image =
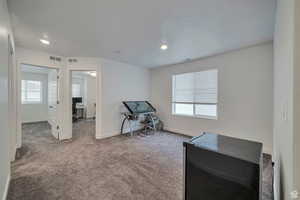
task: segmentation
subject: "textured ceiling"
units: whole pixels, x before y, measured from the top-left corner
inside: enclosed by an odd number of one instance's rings
[[[77,56],[102,57],[143,67],[154,67],[181,62],[187,59],[195,59],[271,40],[273,36],[276,4],[276,0],[152,0],[43,0],[8,0],[9,8],[12,15],[12,20],[17,45],[28,48],[40,50],[65,56]],[[46,35],[51,42],[50,46],[42,45],[38,40]],[[170,48],[166,51],[161,51],[159,46],[163,43],[167,43]]]

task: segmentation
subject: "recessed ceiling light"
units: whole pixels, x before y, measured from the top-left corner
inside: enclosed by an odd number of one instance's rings
[[[40,42],[46,45],[49,45],[51,43],[49,41],[44,39],[40,39]]]
[[[161,45],[160,49],[161,47],[161,50],[167,50],[168,48],[169,47],[165,44]]]
[[[48,39],[48,36],[45,32],[43,35],[43,38]]]
[[[86,72],[91,76],[96,77],[97,76],[95,71],[91,72]]]

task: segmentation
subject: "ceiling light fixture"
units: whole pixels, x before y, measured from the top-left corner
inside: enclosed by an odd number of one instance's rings
[[[40,42],[46,45],[50,45],[50,42],[49,41],[44,39],[40,39]]]
[[[96,72],[88,72],[89,75],[95,77],[96,77]]]
[[[43,38],[48,39],[48,36],[45,32],[43,35]]]
[[[160,50],[167,50],[168,48],[169,47],[165,44],[162,44],[160,48],[162,49]]]

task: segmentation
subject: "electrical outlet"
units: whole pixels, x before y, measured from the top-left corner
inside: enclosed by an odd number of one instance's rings
[[[295,190],[290,193],[291,199],[298,199],[299,198],[299,194],[297,190]]]

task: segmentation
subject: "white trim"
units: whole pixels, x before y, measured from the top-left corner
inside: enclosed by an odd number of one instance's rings
[[[96,81],[96,117],[95,138],[97,139],[101,139],[106,137],[101,135],[101,84],[102,80],[101,79],[101,65],[96,63],[92,64],[87,64],[83,63],[78,66],[74,66],[67,63],[66,76],[67,85],[65,93],[67,94],[67,95],[65,99],[66,101],[65,103],[68,110],[66,112],[67,115],[66,118],[67,119],[66,130],[69,134],[69,139],[73,137],[72,122],[72,72],[77,71],[83,71],[81,72],[90,71],[96,71],[97,76],[95,77]],[[107,136],[107,137],[111,137],[112,136]]]
[[[112,137],[116,136],[121,135],[120,133],[116,132],[112,132],[110,133],[106,133],[101,135],[99,134],[100,135],[96,134],[96,139],[98,140]]]
[[[2,200],[6,200],[7,198],[9,186],[11,177],[10,173],[9,172],[7,179],[4,192],[2,199]]]
[[[196,118],[205,119],[214,120],[218,120],[218,111],[219,107],[218,103],[201,103],[203,104],[196,103],[192,103],[190,102],[184,103],[173,102],[171,103],[172,107],[172,115],[177,116],[187,117]],[[216,116],[200,115],[196,115],[195,112],[196,112],[195,107],[197,105],[216,105]],[[175,106],[175,104],[182,104],[193,105],[193,112],[194,114],[192,115],[184,114],[180,114],[176,113]]]
[[[17,63],[16,70],[16,79],[17,83],[16,88],[17,110],[17,129],[16,148],[21,148],[22,146],[22,123],[23,123],[21,118],[22,114],[22,100],[21,96],[22,82],[21,84],[22,79],[22,75],[21,66],[24,65],[28,65],[45,68],[50,69],[56,69],[59,75],[61,73],[63,64],[63,61],[56,63],[44,62],[40,63],[35,59],[30,59],[18,58],[16,62]],[[46,59],[48,62],[48,56],[47,54],[47,59]],[[61,84],[59,84],[59,87],[61,87]],[[61,108],[60,106],[59,109]]]
[[[179,102],[173,101],[170,103],[175,104],[193,104],[208,105],[217,105],[218,103],[219,102],[213,103],[208,103],[194,102]]]
[[[103,133],[105,134],[101,135],[97,135],[96,133],[96,139],[102,139],[116,136],[121,135],[122,135],[120,131],[121,130],[117,130],[113,131],[107,131]],[[133,133],[135,133],[143,131],[143,127],[139,126],[135,126],[134,128],[133,126]],[[123,135],[126,134],[130,133],[130,129],[129,128],[127,129],[123,129]]]
[[[274,160],[274,165],[273,170],[274,168],[273,177],[273,190],[274,192],[273,191],[274,200],[280,200],[280,191],[281,193],[280,188],[280,162],[279,160],[275,158],[276,154],[273,158]]]
[[[183,135],[192,137],[196,136],[192,133],[194,132],[189,131],[185,131],[185,133],[181,133],[183,132],[179,129],[169,127],[165,126],[164,129],[166,131],[174,133],[181,135]],[[200,130],[199,135],[201,132]]]
[[[218,116],[212,116],[198,115],[188,115],[180,114],[172,113],[173,116],[183,117],[196,118],[202,119],[213,120],[218,120]]]
[[[274,193],[273,191],[274,195],[273,193],[274,200],[279,200],[279,195],[277,189],[277,182],[275,181],[275,177],[274,175],[274,180],[273,189]]]
[[[25,105],[39,105],[43,104],[42,98],[41,101],[35,101],[37,102],[33,101],[24,101],[20,104]]]
[[[49,123],[48,120],[41,120],[37,121],[36,120],[32,121],[23,121],[21,122],[22,126],[24,124],[33,124],[38,123],[45,122]]]
[[[11,154],[10,158],[11,157],[10,159],[12,159],[9,161],[14,162],[16,158],[16,144],[12,147],[10,148],[13,148]]]
[[[114,132],[107,132],[100,136],[96,134],[96,139],[100,139],[98,140],[108,138],[120,135],[122,135],[120,132],[116,131]],[[133,127],[133,132],[135,133],[143,130],[143,129],[139,127],[135,127],[134,129]],[[130,132],[129,128],[128,130],[125,129],[123,133],[123,135],[126,134],[130,133]]]

